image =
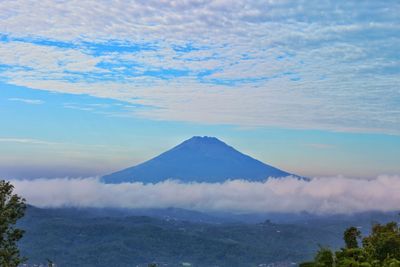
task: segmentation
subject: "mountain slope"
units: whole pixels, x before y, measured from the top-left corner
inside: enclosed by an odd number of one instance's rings
[[[263,163],[238,151],[216,138],[212,137],[192,137],[179,145],[150,160],[136,166],[125,169],[102,177],[102,181],[106,183],[116,183],[138,181],[149,183],[156,183],[168,179],[178,179],[184,182],[222,182],[228,179],[233,179],[238,178],[253,181],[262,181],[269,177],[283,177],[291,174]]]

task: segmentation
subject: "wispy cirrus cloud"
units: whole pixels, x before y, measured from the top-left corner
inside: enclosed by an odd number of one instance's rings
[[[400,18],[397,11],[400,7],[398,1],[321,1],[241,1],[157,1],[89,2],[67,1],[60,3],[49,1],[32,2],[20,1],[0,3],[1,18],[0,31],[4,34],[0,41],[0,78],[9,83],[37,89],[110,98],[154,108],[138,109],[131,115],[157,120],[171,120],[249,126],[271,126],[369,132],[400,133],[400,113],[399,104],[400,64],[398,48],[400,44]]]
[[[45,101],[37,99],[18,98],[10,98],[7,100],[11,101],[15,101],[24,103],[29,104],[37,105],[44,104],[45,102]]]
[[[45,145],[52,145],[61,144],[59,143],[46,141],[44,140],[35,139],[25,138],[14,138],[0,137],[0,142],[9,143],[15,143],[26,144]]]

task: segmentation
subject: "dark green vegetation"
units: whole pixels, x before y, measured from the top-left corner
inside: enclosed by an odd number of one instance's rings
[[[313,262],[307,262],[300,264],[300,267],[400,267],[400,228],[396,222],[391,222],[384,225],[380,224],[375,224],[372,228],[372,232],[366,237],[362,239],[362,244],[360,247],[358,242],[361,238],[361,232],[355,227],[351,227],[346,230],[343,237],[345,242],[345,247],[335,252],[322,246],[317,253]]]
[[[203,224],[172,220],[168,221],[147,217],[85,217],[82,213],[69,210],[66,217],[58,210],[42,210],[31,208],[22,225],[28,231],[20,246],[31,263],[45,262],[45,258],[50,258],[59,266],[134,266],[138,264],[144,266],[148,263],[153,262],[166,263],[170,266],[176,266],[182,262],[189,262],[197,266],[254,266],[259,264],[290,259],[297,260],[302,259],[311,254],[320,238],[324,233],[317,229],[312,229],[287,225],[277,225],[269,223],[255,225],[237,224]]]
[[[291,262],[301,262],[311,258],[318,248],[318,244],[338,248],[343,245],[341,233],[348,227],[355,224],[369,230],[373,220],[382,221],[395,218],[395,215],[371,214],[361,214],[357,216],[345,216],[317,217],[284,224],[276,224],[268,221],[257,224],[233,223],[205,223],[176,220],[169,218],[154,218],[143,216],[124,215],[120,212],[103,211],[87,209],[40,209],[29,206],[27,213],[20,226],[27,231],[20,243],[20,248],[30,264],[37,263],[46,263],[48,258],[54,261],[59,267],[68,266],[147,266],[151,262],[163,263],[158,266],[179,266],[183,262],[192,263],[192,266],[254,266],[276,262],[286,263],[289,267]]]
[[[21,239],[24,233],[24,231],[15,227],[17,221],[24,216],[25,209],[26,207],[24,202],[25,200],[13,193],[14,187],[10,183],[0,179],[0,266],[5,267],[15,267],[24,262],[24,258],[20,256],[20,253],[16,242]]]

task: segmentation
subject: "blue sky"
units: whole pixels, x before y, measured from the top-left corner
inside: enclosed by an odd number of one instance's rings
[[[400,18],[398,1],[206,1],[151,1],[38,1],[34,3],[25,1],[2,1],[0,7],[0,176],[21,178],[99,175],[144,161],[194,135],[208,135],[218,137],[242,151],[270,164],[304,176],[343,175],[357,177],[371,177],[381,174],[400,174]]]

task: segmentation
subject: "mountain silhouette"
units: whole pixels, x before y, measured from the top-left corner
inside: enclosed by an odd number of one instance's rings
[[[225,143],[214,137],[201,136],[195,136],[156,157],[138,165],[119,171],[112,173],[101,178],[104,183],[140,182],[149,183],[155,183],[169,179],[176,179],[185,182],[207,182],[212,183],[219,182],[223,182],[229,179],[242,179],[252,181],[263,181],[270,177],[285,177],[292,174],[268,165],[238,151]]]

